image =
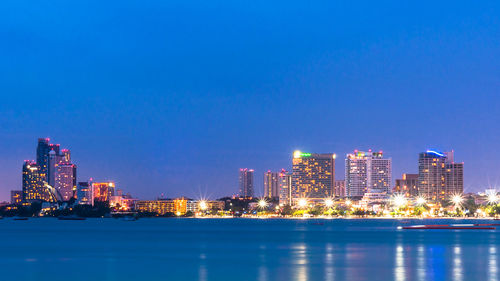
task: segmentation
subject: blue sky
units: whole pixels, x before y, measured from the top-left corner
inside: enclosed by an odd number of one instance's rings
[[[416,172],[418,153],[430,147],[441,150],[455,149],[455,160],[465,161],[465,181],[468,192],[481,190],[499,181],[500,159],[497,109],[500,104],[500,4],[494,0],[477,3],[458,1],[399,3],[392,1],[313,1],[157,1],[21,1],[7,0],[0,3],[0,144],[5,149],[0,160],[0,199],[8,200],[9,190],[21,188],[21,167],[24,159],[35,159],[36,138],[47,137],[72,150],[73,160],[78,166],[78,179],[116,180],[118,186],[142,198],[153,198],[163,193],[167,196],[210,196],[214,198],[236,193],[238,168],[247,167],[256,169],[257,190],[262,188],[262,172],[290,167],[292,150],[337,153],[337,178],[344,178],[343,156],[354,149],[382,150],[393,159],[393,179],[405,172]]]

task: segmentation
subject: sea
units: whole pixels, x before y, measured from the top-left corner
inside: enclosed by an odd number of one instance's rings
[[[0,221],[0,280],[111,280],[115,281],[142,280],[216,280],[254,280],[263,281],[288,280],[499,280],[500,228],[493,230],[403,230],[397,226],[432,224],[494,223],[500,221],[486,220],[435,219],[431,220],[405,219],[251,219],[243,218],[221,219],[171,218],[145,218],[134,221],[108,218],[79,221],[64,221],[53,218],[30,218],[26,222],[5,218]]]

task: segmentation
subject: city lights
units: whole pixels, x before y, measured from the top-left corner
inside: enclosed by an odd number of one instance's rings
[[[268,202],[264,199],[260,199],[262,200],[259,200],[258,205],[261,209],[263,209],[267,207],[268,206]]]
[[[496,204],[498,203],[500,199],[498,195],[495,193],[491,193],[487,195],[487,200],[489,204]]]
[[[464,199],[461,194],[457,194],[452,196],[451,200],[455,206],[459,206],[464,200]]]
[[[334,201],[332,199],[328,198],[326,199],[325,199],[324,203],[326,207],[332,207],[334,203]]]
[[[199,209],[203,211],[207,209],[208,207],[207,202],[203,200],[204,201],[200,201],[199,204]]]
[[[407,201],[404,195],[400,194],[394,194],[391,199],[393,205],[398,208],[404,206],[407,202]]]
[[[302,208],[306,207],[307,205],[307,200],[303,198],[301,199],[299,199],[298,202],[298,206]]]
[[[423,205],[427,202],[426,201],[425,197],[421,196],[418,196],[415,201],[417,205]]]
[[[346,199],[345,201],[345,205],[347,206],[351,206],[352,202],[350,199]]]

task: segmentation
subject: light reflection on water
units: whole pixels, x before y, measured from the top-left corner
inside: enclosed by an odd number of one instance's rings
[[[232,220],[158,219],[144,219],[134,222],[106,219],[79,221],[61,221],[49,219],[34,219],[27,221],[15,221],[5,219],[0,221],[0,275],[3,280],[67,280],[67,276],[71,276],[71,280],[89,280],[89,275],[101,280],[172,280],[193,281],[256,280],[260,281],[289,280],[305,281],[310,280],[336,281],[341,280],[498,280],[498,231],[420,231],[403,231],[395,228],[402,223],[397,220],[328,220],[321,224],[314,224],[307,220],[259,220],[237,219]],[[455,220],[430,223],[461,223]],[[427,223],[415,220],[414,225]]]

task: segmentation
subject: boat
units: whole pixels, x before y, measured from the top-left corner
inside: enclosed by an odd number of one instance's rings
[[[75,220],[82,221],[80,220],[85,220],[87,219],[83,217],[71,216],[61,216],[57,218],[60,220]]]
[[[398,229],[413,230],[421,230],[436,229],[457,230],[493,230],[496,228],[493,226],[497,226],[500,224],[451,224],[449,225],[424,225],[402,226],[404,227],[399,226]]]

